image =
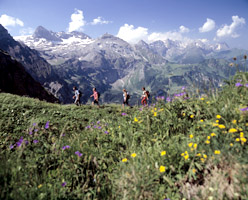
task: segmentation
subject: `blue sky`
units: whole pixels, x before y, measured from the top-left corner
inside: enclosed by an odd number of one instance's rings
[[[158,39],[166,39],[183,40],[200,39],[207,40],[211,42],[219,41],[223,41],[227,42],[229,46],[248,49],[248,12],[248,0],[0,0],[0,23],[6,27],[12,36],[31,34],[37,26],[41,25],[49,30],[56,31],[69,31],[78,30],[83,32],[94,38],[99,37],[106,32],[120,37],[129,42],[134,43],[142,39],[149,42]]]

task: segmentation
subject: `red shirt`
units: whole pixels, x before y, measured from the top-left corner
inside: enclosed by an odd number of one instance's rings
[[[93,92],[94,100],[97,100],[98,98],[98,92],[96,91]]]

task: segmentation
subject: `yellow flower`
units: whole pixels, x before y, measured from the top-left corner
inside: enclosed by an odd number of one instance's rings
[[[206,103],[209,104],[211,102],[207,101]]]
[[[213,137],[217,135],[215,133],[211,133],[212,138]]]
[[[214,154],[215,153],[216,154],[220,154],[220,150],[215,150]]]
[[[232,120],[232,123],[235,124],[237,123],[237,120]]]
[[[192,138],[194,137],[193,134],[190,134],[189,137]]]
[[[204,100],[204,98],[200,98],[200,100]]]
[[[205,121],[201,119],[200,122],[204,122]]]
[[[216,120],[216,123],[219,123],[219,120]]]
[[[237,143],[239,140],[240,142],[240,138],[236,138]]]
[[[197,170],[195,168],[191,170],[193,171],[191,172],[196,173]]]
[[[204,162],[206,160],[203,158],[201,158],[201,161]]]
[[[228,132],[230,133],[234,133],[238,131],[238,130],[234,128],[230,128]]]
[[[181,156],[184,156],[186,154],[182,153]]]
[[[121,127],[122,126],[119,126],[119,130]]]
[[[166,155],[166,151],[162,151],[161,153],[161,157],[162,156]]]
[[[124,161],[124,163],[128,161],[127,158],[123,158],[122,161],[123,163]]]
[[[207,158],[207,155],[205,154],[202,155],[204,156],[202,157]]]
[[[131,157],[135,158],[136,157],[136,153],[132,153],[131,156]]]
[[[207,139],[210,140],[211,138],[212,137],[208,136]]]
[[[134,122],[138,122],[138,120],[135,116],[134,121]]]
[[[161,173],[165,172],[166,168],[165,166],[161,165],[159,169]]]
[[[246,123],[246,126],[248,126],[248,123]]]
[[[210,144],[210,141],[208,140],[205,141],[206,144]]]
[[[194,147],[195,150],[197,148],[197,144],[195,142]]]
[[[231,148],[233,145],[233,143],[230,143]]]
[[[224,129],[225,127],[225,125],[221,124],[218,126],[220,129]]]
[[[190,118],[194,118],[194,115],[192,114],[191,113]]]
[[[42,184],[41,184],[37,187],[40,188],[42,187]]]
[[[240,138],[243,138],[244,137],[244,133],[242,132],[240,132]]]
[[[185,116],[187,114],[183,113],[182,112],[182,116]]]
[[[216,115],[216,118],[219,119],[222,117],[220,115]]]
[[[212,125],[215,127],[219,125],[218,123],[213,123]]]
[[[189,156],[188,154],[184,156],[184,157],[186,161],[189,157]]]
[[[185,150],[185,154],[188,154],[187,150],[186,152]]]
[[[155,112],[157,109],[158,108],[154,108]]]
[[[188,146],[191,147],[192,147],[193,143],[189,143]]]
[[[198,153],[198,154],[195,155],[198,156],[200,157],[201,155],[201,153]]]
[[[154,116],[157,116],[157,112],[154,112]]]

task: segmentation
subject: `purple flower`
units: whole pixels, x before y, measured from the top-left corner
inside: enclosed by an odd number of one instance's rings
[[[30,130],[29,135],[32,135],[32,131],[31,132]]]
[[[38,129],[33,130],[36,132],[38,132]]]
[[[22,136],[16,144],[18,148],[19,147],[20,147],[23,141],[23,137]]]
[[[239,82],[234,85],[237,87],[239,87],[244,86]]]
[[[33,123],[33,126],[36,126],[37,124],[38,123]]]
[[[126,113],[122,113],[122,116],[126,116],[128,114]]]
[[[13,147],[15,146],[11,144],[9,147],[11,149],[15,148]]]
[[[90,125],[86,127],[86,129],[90,129],[92,127]]]
[[[65,132],[64,134],[61,135],[64,136],[65,136]]]
[[[103,127],[99,126],[98,129],[101,129]]]
[[[25,144],[28,145],[29,143],[29,141],[25,140]]]
[[[246,87],[248,88],[248,83],[246,83],[245,86]]]
[[[169,97],[167,97],[166,100],[167,102],[171,102],[173,100]]]
[[[183,91],[187,88],[184,86],[180,89]]]
[[[97,124],[100,124],[100,121],[97,121]]]
[[[95,125],[92,127],[97,128],[97,126]]]
[[[33,143],[36,144],[40,141],[37,140],[33,140]]]
[[[48,129],[49,127],[49,121],[47,121],[45,127],[45,129]]]
[[[105,134],[109,134],[109,132],[108,131],[104,131]]]
[[[69,145],[65,145],[67,146],[62,147],[63,150],[68,149],[71,147]]]
[[[77,157],[81,157],[82,155],[83,154],[78,151],[76,151],[75,154],[79,156]]]
[[[65,182],[64,181],[61,185],[63,186],[61,187],[65,187],[67,183]]]
[[[244,111],[248,111],[248,107],[245,108],[239,109],[244,112]]]

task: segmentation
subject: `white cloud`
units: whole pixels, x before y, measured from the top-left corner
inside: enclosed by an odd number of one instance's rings
[[[5,27],[10,26],[14,26],[12,27],[16,26],[20,26],[23,27],[24,25],[23,21],[20,20],[20,19],[9,16],[5,14],[4,14],[0,16],[0,24],[1,24]]]
[[[179,27],[180,31],[180,33],[188,33],[190,31],[189,28],[186,27],[182,25],[182,26]]]
[[[199,32],[203,33],[204,32],[208,32],[214,29],[215,27],[215,21],[211,19],[207,18],[207,20],[202,27],[199,28]]]
[[[117,37],[118,37],[128,42],[132,43],[136,43],[141,40],[145,40],[146,42],[148,35],[148,29],[143,27],[139,27],[135,28],[133,27],[135,26],[126,24],[123,26],[121,26],[117,35]]]
[[[30,35],[34,33],[34,29],[29,27],[30,28],[24,28],[19,31],[20,34],[23,35]]]
[[[103,18],[99,16],[100,17],[98,17],[92,20],[94,21],[90,23],[93,25],[102,24],[106,24],[113,23],[111,21],[107,21],[103,19]]]
[[[87,21],[84,21],[83,11],[76,9],[75,8],[75,12],[71,15],[71,22],[69,24],[69,29],[68,27],[69,32],[80,30],[82,30],[83,26],[85,26],[86,22]]]
[[[218,37],[222,37],[231,36],[232,38],[236,38],[240,36],[236,33],[237,29],[246,23],[244,18],[239,18],[239,16],[232,16],[232,18],[233,22],[229,25],[227,25],[225,24],[222,28],[218,29],[216,34],[217,34]]]

